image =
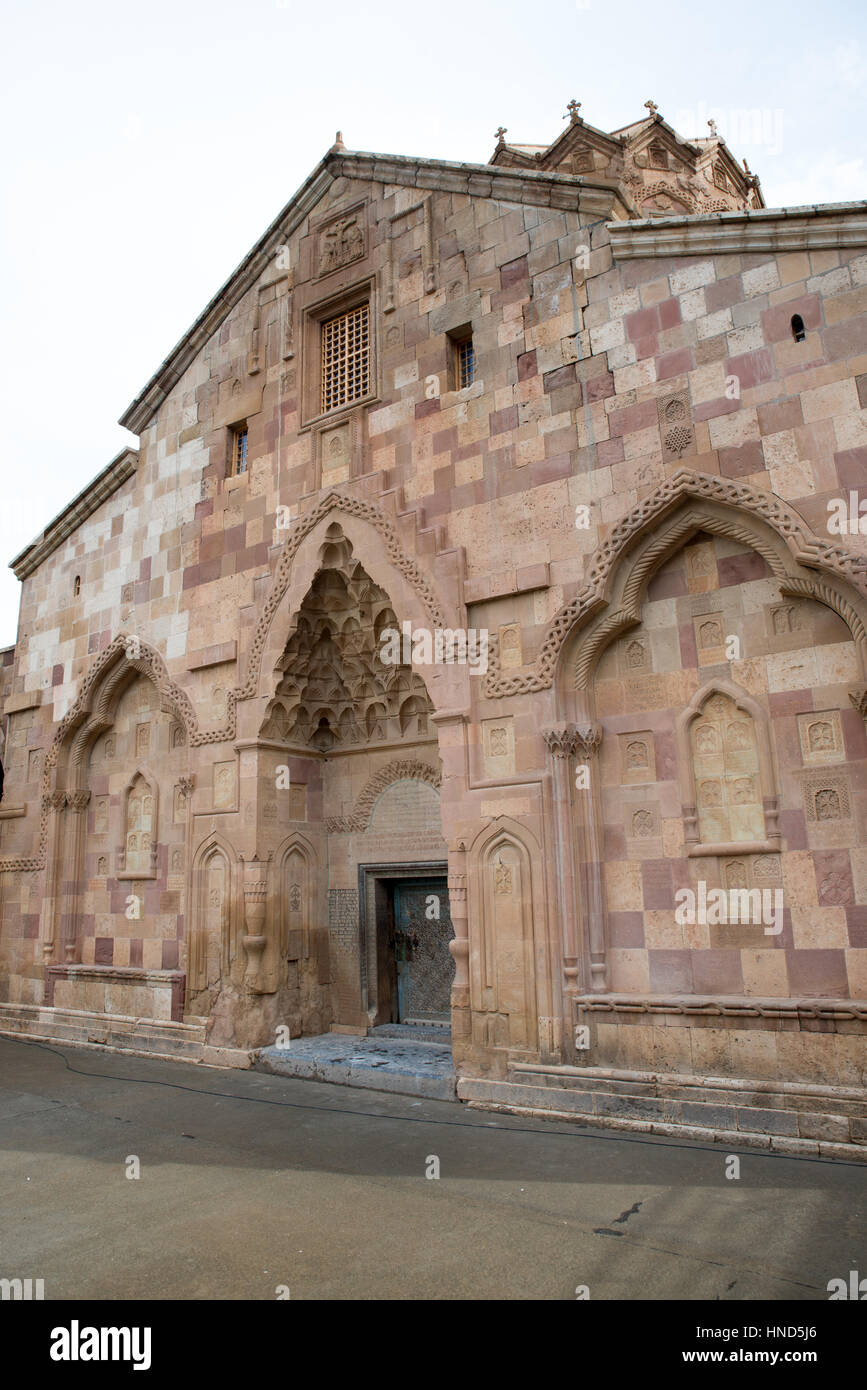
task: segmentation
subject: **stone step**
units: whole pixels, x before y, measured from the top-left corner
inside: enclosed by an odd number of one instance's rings
[[[0,1004],[0,1033],[9,1036],[105,1050],[192,1061],[203,1061],[205,1052],[216,1053],[217,1049],[205,1049],[206,1022],[193,1024],[44,1006],[17,1004]]]
[[[722,1144],[743,1145],[811,1156],[845,1157],[867,1162],[867,1120],[845,1113],[845,1101],[823,1112],[801,1110],[792,1096],[790,1109],[750,1104],[751,1092],[730,1091],[725,1105],[703,1095],[701,1086],[695,1086],[690,1100],[673,1099],[662,1095],[635,1094],[607,1088],[602,1077],[596,1088],[544,1084],[528,1071],[511,1073],[510,1080],[458,1078],[457,1097],[472,1107],[546,1118],[569,1119],[588,1126],[618,1128],[663,1135],[695,1138]]]
[[[801,1112],[836,1113],[842,1106],[845,1115],[867,1120],[867,1090],[856,1088],[771,1083],[747,1078],[698,1077],[661,1073],[620,1073],[594,1068],[571,1068],[530,1063],[515,1065],[510,1072],[511,1079],[532,1078],[534,1084],[552,1088],[689,1102],[697,1100],[725,1107],[733,1105],[773,1109],[791,1109]]]

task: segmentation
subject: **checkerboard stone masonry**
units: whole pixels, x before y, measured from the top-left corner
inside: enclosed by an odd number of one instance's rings
[[[0,1000],[17,1011],[46,1005],[49,978],[67,1009],[114,1012],[202,1023],[214,1047],[265,1046],[283,1020],[298,1034],[376,1018],[358,942],[357,865],[448,861],[454,931],[453,1052],[459,1072],[497,1084],[520,1066],[615,1068],[860,1088],[867,1073],[867,638],[867,534],[828,532],[829,503],[864,489],[867,454],[867,205],[770,210],[718,141],[683,141],[653,115],[616,140],[576,120],[542,156],[501,143],[488,167],[330,151],[122,419],[140,435],[13,563],[23,582],[18,640],[0,664],[5,734],[0,832]],[[391,674],[359,661],[388,615],[398,623],[490,631],[490,669],[435,665]],[[321,414],[319,336],[323,319],[363,302],[370,305],[370,391],[362,401]],[[782,889],[782,928],[679,922],[675,894],[701,882],[725,890]],[[456,390],[452,342],[472,330],[474,382]],[[248,426],[248,471],[228,477],[230,430]],[[588,1020],[592,1046],[575,1051],[575,1025]]]

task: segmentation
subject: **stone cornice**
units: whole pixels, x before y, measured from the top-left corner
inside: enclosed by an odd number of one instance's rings
[[[867,201],[843,203],[659,218],[608,223],[613,255],[618,260],[686,255],[752,254],[840,248],[867,245]]]
[[[25,580],[52,553],[136,471],[139,456],[136,450],[125,449],[54,518],[37,538],[9,563],[19,580]]]
[[[629,215],[637,210],[622,189],[609,180],[473,164],[333,149],[325,156],[159,367],[156,373],[122,415],[119,423],[139,435],[199,352],[245,293],[256,283],[285,242],[310,213],[337,177],[414,187],[422,190],[455,192],[474,196],[589,213],[598,219]]]

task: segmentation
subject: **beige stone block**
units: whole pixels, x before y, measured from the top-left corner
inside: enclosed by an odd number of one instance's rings
[[[746,1077],[754,1077],[758,1079],[769,1079],[779,1075],[777,1070],[776,1035],[756,1030],[752,1032],[737,1030],[732,1036],[730,1052],[734,1074]]]
[[[846,952],[846,964],[850,996],[855,999],[862,1000],[867,1000],[867,949],[847,947]],[[867,1067],[867,1059],[865,1059],[865,1067]]]
[[[740,410],[709,420],[709,428],[711,445],[716,450],[723,448],[738,447],[746,443],[758,440],[760,436],[757,414],[755,408],[741,408]]]
[[[781,858],[785,905],[804,909],[817,906],[818,902],[816,878],[812,853],[806,850],[784,852]]]
[[[745,994],[758,997],[787,997],[789,992],[786,956],[783,950],[760,950],[746,949],[740,952]]]
[[[607,904],[610,911],[634,911],[643,909],[641,864],[621,860],[606,862],[604,868]]]
[[[691,1043],[692,1071],[699,1076],[728,1076],[731,1071],[730,1046],[731,1036],[728,1030],[705,1027],[698,1027],[691,1031]]]
[[[673,295],[680,295],[688,291],[713,283],[717,279],[713,261],[703,261],[686,265],[670,274],[671,291]]]
[[[859,410],[858,392],[854,380],[846,379],[813,389],[804,391],[801,396],[801,403],[804,421],[806,423],[827,418],[856,414]]]
[[[644,913],[645,942],[648,949],[682,949],[684,945],[684,928],[675,921],[675,911],[671,910],[649,910]]]
[[[610,949],[608,953],[610,972],[610,986],[612,990],[638,994],[647,992],[650,988],[648,956],[646,950],[634,949]]]
[[[848,932],[844,907],[822,906],[799,907],[791,905],[793,940],[796,949],[844,949],[848,943]]]

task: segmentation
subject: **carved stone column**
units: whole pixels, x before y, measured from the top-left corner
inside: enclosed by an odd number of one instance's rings
[[[457,967],[451,993],[452,1023],[453,1039],[469,1040],[471,1033],[468,906],[466,867],[466,855],[462,849],[450,852],[448,884],[450,912],[454,935],[448,946]]]
[[[67,848],[63,870],[69,875],[68,911],[64,916],[63,942],[64,962],[69,964],[78,962],[80,951],[80,928],[83,906],[84,882],[84,853],[87,825],[87,810],[91,797],[90,789],[77,789],[66,792],[67,806],[72,814],[68,824]]]
[[[852,704],[865,721],[867,721],[867,687],[849,691],[849,697]]]
[[[585,813],[580,818],[580,841],[591,972],[590,989],[603,992],[607,987],[607,970],[605,922],[605,897],[603,876],[604,844],[602,813],[601,782],[598,754],[602,739],[602,729],[600,723],[580,723],[576,727],[576,761],[587,768],[587,786],[577,790],[578,804]]]
[[[60,893],[59,889],[63,864],[64,834],[64,812],[67,804],[65,791],[52,791],[43,798],[42,805],[48,816],[46,848],[46,890],[41,909],[40,932],[42,943],[42,956],[44,965],[52,963],[55,955],[55,943],[57,920],[60,903]]]
[[[579,961],[580,956],[571,806],[572,784],[571,760],[579,744],[577,725],[562,723],[542,730],[553,765],[554,829],[554,843],[557,896],[561,927],[561,947],[563,966],[564,1019],[570,1035],[573,1021],[572,998],[578,993]]]
[[[244,983],[252,992],[261,993],[260,980],[262,961],[267,941],[264,929],[267,902],[268,874],[271,857],[271,852],[262,860],[256,852],[251,858],[243,859],[244,877],[243,891],[246,935],[241,939],[247,958]]]

